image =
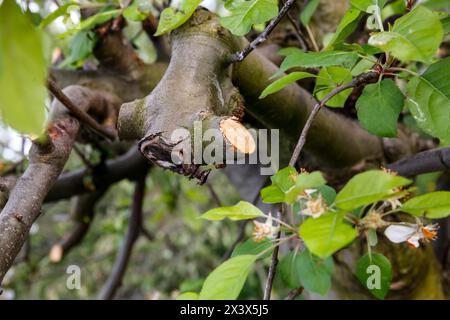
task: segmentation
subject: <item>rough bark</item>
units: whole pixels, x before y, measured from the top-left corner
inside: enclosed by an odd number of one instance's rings
[[[49,141],[42,144],[34,142],[30,152],[29,165],[24,174],[18,180],[15,186],[10,193],[8,201],[0,214],[0,271],[0,283],[26,240],[27,235],[31,226],[40,213],[42,204],[48,192],[60,174],[70,154],[80,128],[80,123],[66,111],[65,107],[58,101],[54,100],[47,132]],[[72,101],[76,101],[79,108],[97,115],[104,114],[107,108],[117,108],[118,102],[116,97],[106,92],[96,91],[79,86],[70,86],[63,91]]]
[[[144,99],[122,105],[119,117],[119,135],[123,138],[142,138],[141,152],[156,164],[190,176],[193,171],[173,164],[169,156],[171,150],[176,143],[170,140],[170,134],[177,128],[192,128],[193,121],[198,120],[204,123],[204,128],[214,128],[225,117],[235,116],[239,121],[242,116],[242,100],[239,93],[230,80],[230,76],[245,98],[245,112],[267,128],[281,128],[281,141],[293,144],[316,102],[310,93],[296,85],[289,86],[283,90],[264,99],[258,99],[259,95],[270,82],[269,78],[279,69],[255,50],[244,61],[231,67],[226,64],[227,58],[248,44],[245,40],[233,36],[219,24],[218,19],[212,14],[204,10],[197,10],[189,21],[182,27],[176,30],[172,37],[172,60],[161,81],[152,93]],[[361,129],[357,123],[330,111],[324,109],[314,123],[306,147],[311,152],[330,166],[339,167],[352,165],[364,159],[380,159],[382,155],[382,144],[380,140]],[[352,144],[351,150],[345,147]]]

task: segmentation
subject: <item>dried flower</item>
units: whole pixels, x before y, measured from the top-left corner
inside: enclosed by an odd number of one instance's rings
[[[327,212],[327,206],[321,194],[319,193],[317,197],[312,197],[311,194],[308,194],[307,197],[308,200],[305,203],[305,207],[302,211],[301,210],[302,214],[316,218],[320,217],[323,213]]]
[[[363,227],[369,229],[375,229],[381,228],[387,225],[388,224],[387,222],[383,220],[382,215],[381,213],[375,210],[370,210],[366,215],[360,222]]]
[[[264,223],[256,221],[256,220],[253,221],[254,225],[254,227],[252,235],[254,241],[259,242],[263,241],[266,238],[272,239],[275,237],[279,230],[279,226],[273,226],[272,217],[270,212],[268,217]]]

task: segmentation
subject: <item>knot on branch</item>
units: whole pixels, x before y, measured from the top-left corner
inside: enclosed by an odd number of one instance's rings
[[[225,152],[232,150],[246,154],[254,150],[254,141],[249,132],[240,124],[244,111],[244,99],[231,81],[232,68],[228,63],[230,55],[238,49],[239,41],[220,25],[216,16],[203,9],[198,9],[189,21],[171,34],[172,48],[171,61],[162,79],[155,89],[143,99],[123,104],[119,112],[118,127],[119,137],[123,139],[140,139],[140,152],[154,164],[181,174],[198,179],[201,183],[205,182],[209,169],[204,170],[199,167],[209,164],[220,166],[226,162]],[[206,161],[202,155],[202,151],[209,151],[214,161]],[[234,135],[231,131],[240,131]]]

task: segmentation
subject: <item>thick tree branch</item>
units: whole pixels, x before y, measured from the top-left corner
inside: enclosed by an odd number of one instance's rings
[[[95,189],[100,189],[105,188],[115,183],[124,179],[135,179],[150,166],[144,157],[139,153],[137,146],[134,146],[126,153],[114,159],[108,160],[103,166],[96,168],[93,173],[88,169],[81,169],[74,171],[63,173],[58,179],[50,190],[45,199],[45,202],[50,202],[71,197],[75,195],[92,192],[92,185],[88,187],[85,183],[85,177],[92,176],[92,182]]]
[[[115,74],[132,79],[136,79],[140,77],[140,73],[144,62],[139,57],[126,37],[122,34],[122,28],[124,25],[123,17],[118,19],[111,21],[97,28],[96,31],[100,35],[99,40],[94,49],[94,54],[100,63],[100,69],[115,73]]]
[[[450,170],[450,147],[445,148],[425,151],[417,154],[409,158],[387,165],[387,168],[396,172],[402,176],[408,177],[412,177],[420,174],[441,171],[445,171]]]
[[[49,190],[57,179],[63,168],[68,158],[80,127],[79,121],[68,113],[65,107],[59,101],[53,100],[52,111],[47,129],[47,134],[50,139],[45,145],[34,143],[30,151],[30,163],[23,176],[19,178],[14,188],[10,191],[9,199],[0,215],[0,283],[19,252],[26,239],[29,229],[40,213],[41,206]],[[91,111],[96,114],[100,114],[110,108],[117,108],[118,101],[116,97],[106,92],[96,91],[80,86],[70,86],[63,91],[69,99],[77,104],[82,111]]]
[[[145,191],[145,185],[146,171],[141,173],[141,176],[136,183],[133,198],[133,202],[129,222],[128,229],[117,257],[112,271],[106,283],[103,287],[98,297],[101,300],[108,300],[113,299],[122,282],[124,276],[130,259],[133,247],[138,237],[142,230],[142,213]]]
[[[280,144],[288,144],[287,148],[279,147],[284,150],[291,149],[296,142],[308,118],[317,102],[311,94],[296,84],[291,85],[260,100],[259,95],[272,81],[268,79],[280,69],[261,55],[258,51],[254,51],[243,61],[235,66],[233,74],[234,83],[239,87],[240,91],[244,93],[246,112],[265,128],[280,130]],[[381,159],[383,155],[382,144],[378,138],[370,134],[359,126],[357,122],[324,108],[316,117],[309,130],[309,137],[305,144],[306,150],[318,159],[323,167],[341,168],[353,165],[365,159]],[[285,154],[281,161],[286,164],[289,160]],[[345,146],[352,145],[351,149]]]

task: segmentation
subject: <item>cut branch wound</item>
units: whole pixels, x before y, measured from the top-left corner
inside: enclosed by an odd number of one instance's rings
[[[197,140],[198,133],[203,134],[209,129],[214,129],[221,134],[214,135],[214,145],[223,146],[224,154],[228,148],[244,153],[251,153],[254,149],[254,141],[249,132],[239,123],[243,115],[244,101],[237,88],[232,84],[231,77],[232,67],[227,64],[227,58],[240,47],[238,40],[222,27],[212,14],[205,10],[201,9],[196,11],[190,20],[172,33],[172,59],[162,79],[155,89],[146,98],[129,103],[123,104],[120,110],[118,124],[119,136],[123,139],[140,139],[139,147],[142,154],[154,164],[192,178],[197,178],[201,184],[205,182],[210,169],[202,169],[205,164],[223,165],[225,158],[216,157],[214,163],[206,163],[203,158],[199,159],[193,152],[206,146],[202,140],[191,141],[193,136]],[[183,135],[176,129],[183,129],[190,134]],[[236,133],[240,134],[239,140]]]

